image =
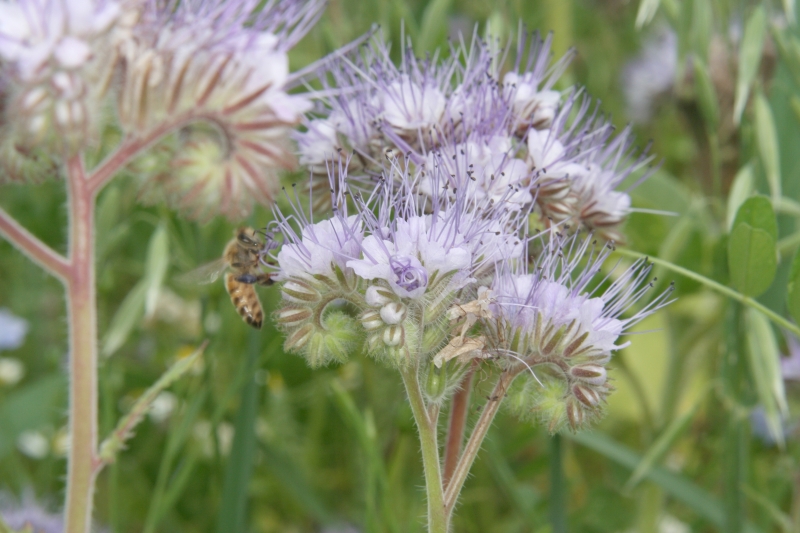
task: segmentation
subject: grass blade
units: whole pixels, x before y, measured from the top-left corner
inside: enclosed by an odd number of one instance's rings
[[[250,371],[245,373],[250,377],[245,383],[234,427],[235,431],[226,469],[222,498],[217,524],[217,533],[245,533],[247,529],[247,503],[248,487],[252,473],[252,468],[256,443],[255,426],[259,387],[252,373],[258,362],[261,350],[261,331],[251,330],[249,336],[248,356],[244,364]]]

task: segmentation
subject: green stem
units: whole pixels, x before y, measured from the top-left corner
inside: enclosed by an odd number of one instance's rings
[[[445,493],[445,504],[448,517],[452,513],[464,483],[496,414],[512,381],[524,367],[516,369],[505,370],[500,376],[466,445],[463,453],[454,471]]]
[[[550,520],[553,533],[567,533],[567,527],[566,490],[565,481],[565,477],[563,469],[563,438],[558,434],[554,434],[550,440],[550,449],[551,453],[550,460],[550,476],[551,480],[550,495]]]
[[[722,530],[725,533],[742,533],[745,519],[744,498],[741,488],[745,481],[745,474],[747,461],[746,452],[747,435],[745,422],[735,409],[728,412],[726,424],[724,445],[721,455],[724,467],[723,474],[723,503],[725,510],[725,518]],[[722,379],[726,394],[735,402],[734,406],[739,407],[745,400],[743,394],[747,384],[747,366],[743,356],[742,321],[743,309],[734,303],[730,308],[725,324],[725,350],[722,365]]]
[[[743,304],[758,310],[779,326],[790,331],[800,338],[800,327],[792,323],[753,299],[706,277],[684,268],[666,261],[657,258],[653,258],[631,250],[623,249],[617,249],[616,253],[622,255],[639,259],[644,258],[648,261],[701,283],[709,288]]]
[[[400,370],[409,399],[414,417],[419,433],[426,484],[428,511],[428,533],[447,533],[449,528],[449,514],[445,508],[440,460],[439,455],[437,431],[435,424],[429,416],[420,386],[416,367]]]

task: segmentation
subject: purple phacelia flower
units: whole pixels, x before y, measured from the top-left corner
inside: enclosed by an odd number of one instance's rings
[[[29,492],[23,498],[21,502],[15,502],[4,495],[0,495],[0,518],[14,531],[37,533],[62,533],[64,529],[62,516],[57,513],[52,513],[44,509]]]
[[[490,347],[501,354],[510,353],[509,364],[522,364],[532,367],[543,365],[549,367],[549,374],[561,379],[556,389],[546,386],[541,391],[555,390],[557,394],[568,396],[567,401],[548,403],[539,398],[535,399],[533,409],[539,409],[553,431],[566,422],[575,430],[601,411],[609,391],[606,366],[613,352],[626,347],[628,343],[619,344],[619,338],[633,326],[668,303],[671,287],[629,316],[625,316],[649,291],[654,284],[648,279],[652,266],[642,259],[614,277],[614,270],[599,280],[602,266],[613,248],[607,244],[598,252],[591,238],[583,239],[579,235],[563,236],[551,232],[551,238],[544,246],[537,260],[529,265],[522,263],[501,266],[491,286],[493,301],[490,308],[496,320],[490,326]],[[614,279],[605,287],[591,285]]]

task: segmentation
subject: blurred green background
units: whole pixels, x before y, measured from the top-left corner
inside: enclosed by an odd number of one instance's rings
[[[97,209],[99,323],[101,339],[101,434],[106,435],[129,406],[173,361],[209,338],[203,365],[164,392],[118,462],[101,473],[96,500],[96,522],[108,532],[422,532],[425,506],[416,432],[398,375],[358,356],[343,366],[311,371],[300,357],[283,353],[281,336],[268,322],[259,334],[249,329],[236,314],[221,283],[186,287],[174,278],[220,255],[235,226],[220,219],[201,225],[184,221],[165,209],[138,205],[136,178],[122,175],[101,193]],[[502,413],[493,427],[463,493],[454,523],[454,532],[579,532],[800,531],[800,452],[797,417],[787,417],[785,447],[770,440],[757,413],[758,398],[745,361],[739,307],[690,280],[661,271],[662,283],[676,279],[678,301],[641,324],[631,344],[612,361],[614,386],[607,417],[591,432],[553,438],[545,430]],[[638,2],[622,0],[497,1],[331,0],[321,22],[292,53],[293,68],[299,68],[363,34],[376,22],[397,51],[403,31],[420,55],[443,46],[461,32],[513,36],[521,20],[529,30],[554,31],[557,57],[573,45],[579,53],[559,86],[584,85],[620,128],[632,120],[642,146],[652,139],[661,170],[632,193],[635,207],[672,211],[673,216],[634,212],[625,229],[631,249],[665,259],[726,284],[727,195],[736,173],[750,162],[754,191],[769,191],[750,105],[740,128],[732,120],[739,48],[745,24],[757,3],[723,0],[645,1],[645,7],[659,6],[654,18],[637,29]],[[0,506],[33,499],[54,510],[63,496],[66,397],[64,300],[61,286],[0,239],[0,306],[29,322],[23,346],[0,352],[0,433]],[[766,94],[774,121],[784,202],[800,201],[800,118],[797,113],[797,71],[767,32],[754,90]],[[49,181],[37,186],[1,185],[0,204],[44,241],[63,252],[66,220],[63,182]],[[783,315],[790,261],[796,247],[798,211],[778,208],[781,261],[775,283],[759,300]],[[782,2],[763,3],[769,20],[783,36],[793,36]],[[800,385],[786,380],[791,414],[800,407]],[[276,287],[259,290],[266,309],[274,310],[280,296]],[[264,227],[271,214],[262,208],[247,223]],[[474,401],[486,395],[479,378]]]

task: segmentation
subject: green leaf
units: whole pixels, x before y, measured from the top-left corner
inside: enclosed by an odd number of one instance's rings
[[[453,0],[433,0],[425,7],[420,28],[417,50],[418,53],[432,52],[446,37],[447,29],[446,21],[449,13],[452,8]]]
[[[312,517],[323,524],[333,524],[336,520],[335,516],[327,507],[323,500],[314,488],[303,471],[302,465],[297,463],[291,456],[269,443],[261,441],[260,450],[265,456],[263,461],[278,480],[283,488],[293,495],[297,504]]]
[[[733,226],[734,228],[740,224],[744,223],[756,229],[760,229],[766,231],[773,239],[777,239],[778,232],[778,228],[772,204],[765,196],[759,195],[748,199],[744,201],[737,211]]]
[[[667,493],[718,527],[723,527],[725,517],[721,502],[710,493],[687,478],[660,467],[654,467],[646,474],[646,478],[659,486]],[[584,431],[576,434],[565,434],[568,438],[597,452],[617,463],[630,469],[634,469],[641,461],[641,456],[629,448],[600,433]],[[760,530],[748,523],[744,528],[747,533],[755,533]]]
[[[109,327],[103,338],[101,352],[103,356],[108,357],[117,351],[125,342],[136,325],[143,315],[145,302],[148,286],[145,280],[140,280],[126,296],[113,318]]]
[[[151,237],[148,246],[144,277],[147,287],[147,291],[145,303],[145,317],[151,317],[155,311],[159,294],[165,278],[169,264],[169,237],[165,226],[162,222],[156,229]]]
[[[694,0],[691,2],[692,6],[691,35],[693,50],[695,57],[707,58],[712,32],[711,34],[714,25],[712,8],[710,0]]]
[[[640,29],[651,21],[657,12],[660,4],[660,0],[641,0],[637,13],[635,25],[637,29]]]
[[[65,403],[66,379],[60,375],[52,375],[20,388],[4,397],[0,407],[0,460],[12,451],[17,438],[23,431],[39,429],[44,426],[52,424],[61,418]]]
[[[789,100],[792,111],[797,122],[800,122],[800,98],[796,95],[791,95]],[[800,72],[800,65],[798,69]]]
[[[773,329],[766,318],[761,314],[752,309],[747,309],[745,317],[749,362],[752,377],[760,404],[764,407],[768,428],[772,436],[782,445],[784,441],[782,425],[782,416],[788,412],[783,380],[780,365],[780,356]]]
[[[751,85],[757,72],[761,59],[766,28],[766,16],[763,6],[758,6],[752,13],[746,23],[739,55],[739,63],[734,108],[734,122],[738,125],[748,98]]]
[[[261,331],[250,330],[249,335],[248,357],[246,361],[248,378],[242,393],[242,397],[234,427],[235,431],[225,475],[220,510],[217,520],[217,533],[244,533],[248,531],[247,518],[248,487],[252,476],[256,442],[255,425],[258,405],[259,387],[253,375],[261,352]]]
[[[777,253],[776,249],[777,225],[773,209],[769,200],[762,196],[756,196],[745,201],[738,210],[734,223],[734,228],[730,235],[728,253],[731,282],[741,293],[751,297],[758,296],[768,289],[774,278],[777,267]]]
[[[759,154],[766,175],[772,198],[776,199],[781,197],[781,180],[779,147],[777,134],[773,116],[770,106],[763,94],[759,92],[755,99],[755,130]]]
[[[370,410],[362,414],[357,407],[352,397],[338,379],[330,382],[336,406],[342,418],[352,432],[356,435],[363,453],[367,471],[367,478],[365,522],[369,525],[382,524],[390,531],[395,532],[399,531],[396,518],[390,505],[391,497],[388,491],[388,477],[382,454],[378,444],[374,419]]]
[[[747,198],[751,196],[754,190],[754,178],[751,164],[747,164],[741,168],[735,177],[728,196],[727,209],[727,227],[729,232],[733,229],[733,225],[736,214],[739,208]]]
[[[789,312],[796,322],[800,324],[800,249],[796,253],[792,263],[790,274],[787,286],[787,305]]]
[[[718,98],[715,91],[708,68],[704,61],[697,56],[693,61],[695,77],[695,87],[700,109],[707,126],[707,130],[711,133],[716,132],[719,122],[719,111]]]

